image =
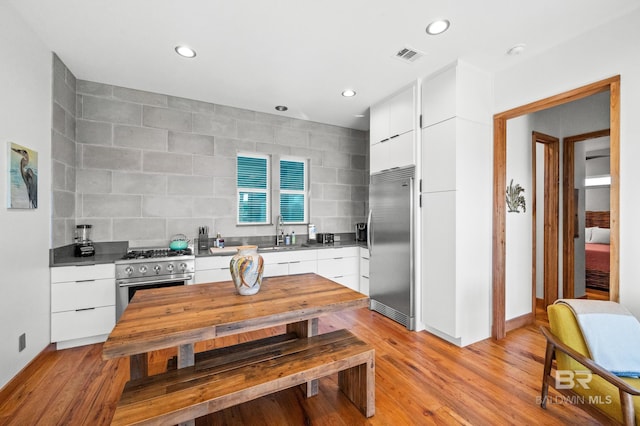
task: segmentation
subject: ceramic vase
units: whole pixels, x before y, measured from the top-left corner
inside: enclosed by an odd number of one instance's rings
[[[233,256],[230,262],[230,272],[238,294],[243,295],[251,295],[255,294],[259,291],[262,279],[264,266],[263,259],[257,252],[257,246],[240,246],[237,253]]]

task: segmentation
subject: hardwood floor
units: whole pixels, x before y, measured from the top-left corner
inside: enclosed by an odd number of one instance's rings
[[[304,400],[300,389],[294,388],[216,413],[208,418],[196,421],[198,425],[467,425],[539,424],[554,425],[579,424],[598,424],[581,410],[567,403],[549,404],[546,410],[540,408],[537,399],[540,393],[545,343],[536,326],[528,326],[509,332],[506,338],[499,341],[485,340],[461,349],[425,332],[409,332],[400,325],[365,308],[321,318],[320,332],[346,328],[376,348],[376,415],[368,420],[337,390],[337,376],[321,379],[319,396]],[[101,344],[71,349],[45,352],[0,392],[0,425],[108,425],[120,393],[128,377],[128,363],[124,360],[104,362],[101,358]],[[279,328],[263,332],[206,342],[195,349],[201,350],[280,332]],[[159,351],[150,355],[150,371],[162,371],[172,351]]]

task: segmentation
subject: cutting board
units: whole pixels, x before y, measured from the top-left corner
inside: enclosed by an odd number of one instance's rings
[[[216,254],[222,255],[225,254],[234,254],[237,252],[238,248],[237,246],[228,246],[230,247],[219,248],[213,247],[209,248],[210,253],[215,255]]]

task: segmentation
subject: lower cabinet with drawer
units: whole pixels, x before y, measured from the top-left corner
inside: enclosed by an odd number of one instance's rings
[[[317,273],[317,250],[287,250],[281,252],[261,253],[264,260],[264,270],[263,277],[268,277],[282,275],[290,275],[308,273]]]
[[[359,291],[364,294],[368,296],[369,294],[369,257],[370,257],[368,248],[360,247],[359,272],[359,281],[360,287]]]
[[[359,286],[359,247],[328,248],[318,250],[318,268],[317,273],[322,276],[328,278],[352,289],[356,291],[360,291]]]
[[[231,281],[231,276],[229,267],[232,255],[226,256],[217,256],[197,257],[195,263],[194,284],[213,282]]]
[[[51,340],[60,349],[105,341],[108,335],[115,325],[115,268],[113,264],[102,264],[100,265],[77,266],[51,267]]]

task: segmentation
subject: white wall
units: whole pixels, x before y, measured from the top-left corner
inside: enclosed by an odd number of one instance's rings
[[[532,156],[531,137],[532,125],[530,116],[523,116],[507,121],[507,188],[513,178],[513,185],[518,184],[525,189],[526,212],[514,213],[506,212],[506,234],[505,311],[507,320],[512,319],[531,312],[532,304],[532,180]]]
[[[503,111],[619,74],[621,78],[621,112],[620,217],[620,302],[640,317],[640,271],[635,264],[640,256],[640,246],[634,242],[640,231],[640,223],[637,219],[637,212],[640,208],[640,200],[634,195],[634,183],[640,181],[640,169],[635,164],[640,155],[640,146],[637,142],[637,137],[640,133],[640,122],[637,118],[640,114],[640,56],[637,49],[637,42],[640,38],[640,10],[618,20],[611,22],[533,58],[526,60],[511,68],[498,72],[495,79],[495,112]],[[553,66],[537,66],[540,64],[553,64]]]
[[[15,12],[4,3],[0,3],[0,37],[3,47],[3,61],[0,71],[0,196],[4,205],[0,209],[0,234],[2,238],[0,253],[2,276],[0,284],[0,387],[4,385],[50,343],[50,292],[48,262],[50,239],[51,87],[52,54]],[[9,140],[38,151],[38,208],[31,210],[10,210],[6,208],[7,192],[7,144]],[[18,338],[21,333],[26,333],[26,350],[18,352]]]

